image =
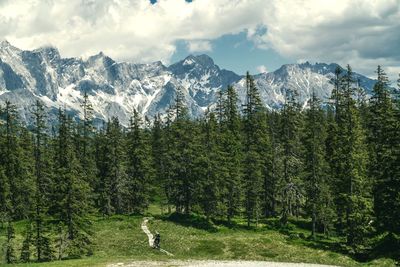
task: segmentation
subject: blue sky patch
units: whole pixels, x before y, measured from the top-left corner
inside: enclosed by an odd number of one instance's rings
[[[234,71],[238,74],[245,74],[247,70],[254,74],[259,73],[258,66],[264,65],[269,72],[277,69],[284,63],[290,63],[294,61],[293,59],[283,57],[273,50],[271,49],[258,49],[252,41],[248,40],[246,32],[240,32],[242,33],[224,35],[221,37],[210,41],[212,47],[212,51],[200,51],[191,53],[188,49],[188,43],[184,40],[176,42],[176,51],[172,57],[171,62],[175,62],[181,60],[190,54],[198,55],[201,54],[206,54],[213,58],[216,64],[223,68]]]

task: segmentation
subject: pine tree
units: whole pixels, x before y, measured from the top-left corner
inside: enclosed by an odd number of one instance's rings
[[[275,184],[274,176],[272,175],[275,161],[274,163],[272,148],[272,143],[270,142],[269,117],[266,111],[262,110],[258,115],[258,144],[258,152],[261,160],[262,168],[262,178],[261,207],[262,213],[265,217],[274,212],[270,209],[272,205],[270,197],[271,190],[274,188]]]
[[[32,132],[24,127],[20,129],[19,136],[19,144],[21,151],[19,154],[20,160],[20,172],[23,178],[20,185],[20,197],[19,195],[21,213],[25,219],[32,219],[32,215],[34,211],[35,195],[35,176],[34,143],[34,138]]]
[[[84,176],[85,181],[89,184],[91,188],[95,188],[97,183],[96,178],[96,169],[94,157],[93,144],[94,131],[93,122],[93,108],[88,95],[85,91],[83,98],[83,101],[81,105],[83,115],[81,123],[79,125],[79,132],[78,141],[74,141],[78,146],[78,158],[80,162]],[[93,194],[93,192],[90,193]],[[90,197],[93,198],[93,196]]]
[[[228,177],[225,180],[224,188],[223,192],[224,194],[223,198],[226,202],[226,214],[228,222],[230,222],[233,216],[238,214],[241,206],[242,196],[242,190],[241,186],[242,176],[242,163],[243,159],[241,133],[241,124],[240,115],[238,109],[238,102],[239,102],[237,94],[235,90],[232,86],[228,86],[225,99],[223,105],[223,112],[222,125],[220,125],[220,134],[222,141],[222,153],[224,153],[224,162]]]
[[[8,211],[8,215],[13,219],[22,219],[28,215],[27,209],[28,203],[24,200],[29,199],[31,192],[31,188],[27,186],[30,180],[29,170],[27,168],[28,162],[24,162],[23,157],[24,152],[21,145],[21,129],[18,122],[18,117],[15,105],[6,100],[4,108],[0,112],[0,119],[4,122],[0,129],[0,152],[7,156],[0,158],[0,165],[3,166],[5,178],[3,187],[8,189],[8,199],[2,203],[7,203]]]
[[[97,191],[98,195],[98,204],[102,214],[108,216],[115,213],[119,214],[123,213],[123,202],[122,197],[124,188],[122,186],[125,180],[125,172],[123,168],[123,164],[125,161],[125,156],[123,146],[124,139],[120,123],[118,119],[115,117],[110,121],[108,122],[106,127],[105,132],[100,132],[97,138],[97,160],[97,167],[99,171],[99,181]]]
[[[9,189],[8,180],[4,172],[3,166],[4,165],[0,164],[0,212],[1,228],[5,227],[4,226],[4,222],[7,220],[9,207],[8,203],[9,197]],[[0,151],[3,156],[5,154],[4,149],[4,136],[3,131],[0,131]],[[0,125],[3,129],[4,121],[0,119]],[[0,106],[0,114],[2,114],[3,113],[1,104]]]
[[[172,106],[170,112],[172,112],[175,119],[171,125],[170,132],[170,140],[172,144],[168,152],[172,167],[171,176],[172,189],[171,192],[171,198],[176,208],[176,212],[183,212],[189,215],[194,199],[195,186],[196,182],[193,174],[196,152],[196,138],[198,137],[197,130],[194,126],[194,123],[189,119],[187,108],[184,104],[184,98],[182,90],[178,90],[176,94],[174,106]]]
[[[124,141],[124,137],[121,126],[117,118],[112,118],[111,123],[108,124],[106,135],[109,154],[108,155],[109,165],[108,163],[109,171],[109,179],[111,186],[111,202],[117,214],[123,213],[123,202],[122,198],[123,192],[122,184],[124,184],[125,176],[125,172],[123,168],[123,163],[125,160],[125,155],[123,149]]]
[[[88,158],[89,153],[90,137],[92,133],[92,128],[93,128],[92,124],[93,108],[89,100],[88,94],[85,91],[82,105],[83,113],[83,127],[82,158],[82,165],[86,165],[85,162]]]
[[[335,113],[335,117],[337,121],[338,117],[340,117],[341,113],[341,111],[340,106],[343,100],[343,85],[342,87],[343,79],[343,72],[342,68],[338,66],[335,70],[335,75],[332,81],[334,85],[333,92],[332,90],[331,100],[333,101],[333,105]]]
[[[337,229],[340,234],[344,234],[345,222],[344,202],[340,194],[344,189],[338,187],[337,181],[341,181],[344,171],[344,166],[342,163],[345,159],[346,155],[342,153],[342,142],[344,139],[344,131],[339,128],[342,123],[343,119],[342,115],[345,114],[343,107],[343,98],[344,96],[342,82],[342,70],[339,66],[335,71],[335,77],[333,80],[334,87],[328,107],[327,112],[327,128],[326,151],[326,159],[329,165],[330,183],[334,189],[335,198],[334,199],[336,209],[337,221]]]
[[[197,192],[199,204],[207,218],[214,217],[220,215],[225,214],[225,208],[222,199],[222,194],[223,190],[222,181],[227,180],[227,173],[224,165],[221,147],[219,144],[220,140],[217,119],[213,112],[208,111],[202,123],[201,136],[203,146],[197,155],[195,165],[195,176],[198,177],[198,192]]]
[[[7,121],[7,116],[0,116],[0,153],[6,155],[8,150],[10,157],[7,156],[0,158],[0,227],[3,228],[6,222],[29,217],[30,215],[32,199],[32,189],[30,171],[27,167],[32,163],[31,150],[27,149],[28,150],[23,149],[25,138],[26,129],[22,129],[11,136],[10,131],[5,130],[9,127],[11,127]],[[30,142],[26,142],[26,146],[31,148]],[[27,152],[29,155],[29,160],[24,156]],[[2,115],[7,114],[7,111],[3,113],[0,111]],[[6,118],[3,121],[1,118]],[[18,140],[18,143],[13,142]]]
[[[35,237],[36,256],[38,261],[44,261],[52,259],[52,252],[50,244],[50,240],[46,234],[47,230],[46,211],[48,202],[46,200],[48,195],[47,186],[48,185],[46,163],[46,135],[45,130],[46,132],[44,109],[43,104],[38,100],[35,105],[34,110],[32,113],[34,118],[34,133],[35,137],[34,150],[35,174],[35,187],[34,210],[35,208],[33,219],[35,223],[34,227]]]
[[[252,77],[247,72],[246,79],[246,103],[243,110],[244,116],[243,128],[244,134],[244,155],[243,168],[244,166],[243,180],[245,203],[245,210],[247,222],[247,225],[250,226],[252,219],[256,218],[256,223],[258,223],[262,204],[262,188],[264,167],[264,163],[259,148],[266,144],[265,139],[265,130],[263,125],[264,121],[264,115],[261,101],[258,90],[255,85]]]
[[[268,130],[266,134],[269,136],[270,144],[270,152],[267,158],[267,167],[264,173],[264,215],[267,217],[271,217],[276,216],[277,212],[278,196],[278,188],[279,182],[282,178],[283,167],[282,160],[282,144],[280,141],[280,112],[273,111],[268,113]]]
[[[3,153],[8,156],[0,158],[1,163],[4,167],[4,171],[8,181],[7,182],[9,189],[9,196],[10,200],[9,215],[13,218],[21,218],[21,214],[19,211],[20,202],[18,199],[20,195],[19,188],[21,178],[21,174],[19,173],[20,167],[19,160],[20,158],[18,154],[19,148],[17,142],[17,120],[16,107],[6,100],[2,115],[4,118],[4,126],[5,130],[4,137],[4,143],[3,145],[4,149]]]
[[[216,110],[215,109],[217,121],[219,125],[223,125],[222,124],[224,120],[225,112],[226,105],[226,101],[224,98],[225,95],[223,91],[221,90],[220,89],[217,93],[217,97]],[[232,86],[228,86],[227,91],[226,93],[229,94],[229,91],[232,91]],[[233,92],[235,93],[234,90]],[[232,95],[232,92],[231,93]]]
[[[282,200],[282,213],[281,220],[282,224],[286,224],[289,216],[295,215],[298,216],[300,211],[301,202],[303,201],[303,197],[302,186],[300,177],[301,169],[303,164],[301,158],[300,130],[302,126],[302,119],[300,111],[300,107],[296,99],[296,92],[291,91],[287,91],[286,102],[282,110],[281,129],[281,136],[280,140],[282,144],[282,161],[283,175],[282,180],[280,183]]]
[[[368,233],[372,231],[370,223],[372,219],[372,213],[371,184],[367,172],[367,161],[368,157],[365,142],[365,132],[362,128],[360,117],[354,98],[353,75],[349,65],[343,79],[343,98],[342,103],[340,103],[342,111],[341,116],[338,122],[338,128],[342,132],[340,136],[340,152],[342,157],[338,159],[338,163],[341,167],[341,172],[337,178],[336,185],[339,191],[338,196],[343,205],[346,224],[344,228],[348,243],[353,251],[357,253],[363,251],[367,243]]]
[[[127,149],[126,153],[127,157],[127,190],[125,198],[128,212],[141,213],[145,211],[149,204],[150,185],[152,178],[151,152],[148,139],[142,127],[142,121],[138,112],[134,109],[133,116],[130,120],[129,129],[127,135]]]
[[[322,193],[321,194],[322,196],[326,196],[325,201],[327,204],[327,209],[323,209],[321,213],[322,217],[321,219],[321,223],[324,227],[324,231],[326,235],[329,235],[329,228],[335,226],[330,224],[336,221],[337,223],[337,214],[336,210],[334,193],[336,193],[335,188],[335,184],[336,180],[338,171],[336,161],[337,155],[339,148],[339,142],[337,132],[338,134],[338,127],[336,122],[335,117],[334,107],[328,104],[326,112],[326,128],[325,151],[325,158],[329,175],[327,177],[327,188],[321,188]],[[343,228],[339,228],[339,233],[342,233]],[[327,213],[323,212],[327,211]],[[333,210],[329,209],[332,208]]]
[[[106,155],[107,151],[105,132],[105,126],[103,123],[103,127],[98,130],[95,134],[94,140],[95,154],[95,160],[97,172],[97,182],[93,188],[95,197],[95,206],[99,211],[103,215],[110,215],[114,212],[111,206],[110,193],[110,183],[107,177],[108,172]]]
[[[173,175],[173,152],[172,154],[173,140],[171,130],[171,126],[172,122],[171,117],[171,112],[168,112],[167,114],[165,123],[162,123],[160,116],[156,116],[153,126],[152,133],[152,147],[153,163],[153,167],[155,171],[155,182],[160,184],[157,188],[160,190],[161,203],[162,205],[162,211],[166,205],[167,207],[167,212],[171,214],[171,207],[174,203],[173,198],[173,183],[172,179]]]
[[[374,209],[377,220],[377,226],[379,230],[394,233],[400,233],[400,208],[398,204],[400,184],[399,159],[400,148],[399,141],[399,122],[396,118],[395,104],[390,94],[388,82],[388,78],[380,66],[378,66],[377,71],[378,78],[373,90],[373,94],[370,101],[369,131],[370,153],[371,164],[370,165],[370,174],[375,178],[374,189]]]
[[[158,184],[155,188],[157,196],[160,196],[160,201],[162,213],[164,212],[164,206],[170,207],[170,190],[171,185],[169,177],[170,177],[169,166],[167,158],[167,147],[169,146],[168,137],[168,130],[164,127],[159,115],[154,116],[154,121],[152,129],[151,143],[152,157],[153,161],[152,164],[154,172],[154,182]]]
[[[333,212],[330,197],[331,194],[328,182],[328,167],[325,156],[326,156],[325,144],[326,136],[326,126],[324,112],[322,109],[320,100],[316,97],[315,92],[313,92],[308,104],[310,108],[306,111],[305,118],[305,122],[303,142],[305,148],[304,159],[304,176],[306,191],[307,203],[307,208],[312,220],[312,235],[313,239],[316,239],[317,223],[321,223],[323,226],[325,234],[328,231],[333,219],[332,216]]]
[[[56,201],[53,203],[56,217],[60,223],[61,226],[65,226],[67,234],[68,245],[66,247],[66,252],[69,257],[78,257],[83,254],[87,254],[90,250],[90,221],[88,217],[90,210],[88,197],[90,192],[88,184],[84,178],[84,173],[77,158],[73,142],[73,127],[72,120],[68,118],[65,112],[59,109],[59,122],[56,140],[54,172],[57,186],[53,193],[56,195]],[[63,231],[63,227],[60,227],[58,232]],[[59,253],[61,257],[63,253]]]

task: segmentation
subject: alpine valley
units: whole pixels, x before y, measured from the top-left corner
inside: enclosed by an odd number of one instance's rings
[[[62,58],[55,47],[44,47],[31,51],[25,51],[15,47],[5,40],[0,45],[0,104],[8,100],[17,105],[22,119],[29,125],[31,121],[31,108],[36,100],[41,99],[48,110],[49,120],[54,121],[59,107],[64,108],[77,119],[82,115],[81,105],[86,91],[93,108],[97,122],[106,121],[115,115],[123,125],[127,125],[130,116],[135,108],[141,115],[151,118],[157,114],[165,114],[174,101],[178,87],[182,90],[190,115],[194,117],[201,116],[207,108],[215,106],[219,90],[226,90],[228,85],[234,85],[242,102],[246,94],[245,77],[231,71],[219,68],[208,55],[190,56],[169,66],[163,65],[160,61],[148,64],[139,64],[115,61],[101,52],[86,59],[76,58]],[[300,64],[292,64],[284,65],[274,72],[255,74],[254,78],[265,106],[270,109],[277,109],[284,103],[286,91],[296,92],[300,104],[305,106],[312,92],[324,101],[328,99],[333,88],[331,80],[338,65],[321,63],[311,64],[307,62]],[[375,81],[360,74],[354,73],[360,86],[368,95],[371,91]]]

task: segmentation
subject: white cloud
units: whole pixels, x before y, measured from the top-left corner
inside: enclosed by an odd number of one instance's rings
[[[187,42],[189,51],[209,51],[212,47],[212,40],[226,34],[232,34],[247,31],[248,39],[253,41],[258,48],[273,49],[282,55],[296,60],[305,59],[310,61],[350,63],[356,70],[372,74],[377,64],[385,66],[391,73],[397,70],[400,65],[400,0],[269,0],[195,0],[191,3],[181,0],[160,0],[154,5],[145,0],[0,0],[0,36],[9,40],[12,44],[25,49],[31,49],[43,45],[51,44],[59,48],[63,56],[87,56],[101,51],[118,60],[130,60],[140,62],[161,60],[167,63],[176,49],[176,41],[183,40]]]
[[[336,62],[342,64],[350,63],[357,70],[371,74],[379,63],[389,69],[400,65],[400,1],[396,0],[307,0],[280,1],[276,0],[269,7],[264,9],[263,23],[268,28],[266,33],[259,35],[249,32],[249,38],[255,41],[260,48],[271,48],[286,56],[298,59],[306,59],[312,61],[320,61]]]
[[[205,52],[212,51],[212,46],[210,42],[208,41],[190,41],[187,43],[188,51],[192,53],[193,52]]]
[[[43,45],[51,44],[59,48],[64,57],[95,54],[101,51],[119,60],[131,60],[141,62],[159,60],[168,61],[176,49],[175,44],[177,40],[185,40],[193,50],[209,50],[210,46],[207,42],[197,40],[211,40],[228,33],[237,33],[254,25],[254,16],[249,16],[261,0],[253,1],[243,0],[204,0],[188,3],[183,0],[160,0],[154,5],[145,0],[49,0],[14,0],[3,3],[0,7],[0,33],[13,44],[24,49],[31,49]],[[257,17],[261,17],[263,12],[259,11]]]
[[[386,68],[386,72],[390,78],[391,76],[392,78],[392,84],[395,85],[399,84],[400,87],[400,66],[395,66],[397,67],[390,67]]]
[[[257,66],[257,68],[256,68],[259,73],[267,73],[268,71],[266,66],[264,65],[259,65],[261,66]]]

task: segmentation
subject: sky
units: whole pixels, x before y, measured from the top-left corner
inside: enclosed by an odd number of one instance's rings
[[[49,45],[57,47],[63,57],[87,57],[101,51],[118,61],[126,61],[138,63],[146,63],[160,60],[167,65],[182,59],[191,54],[209,54],[221,68],[229,69],[241,74],[248,70],[252,73],[267,72],[275,70],[283,64],[308,61],[312,63],[317,62],[350,64],[354,70],[372,77],[377,65],[382,65],[392,80],[397,79],[400,71],[400,0],[191,0],[14,0],[0,0],[0,40],[5,40],[22,49],[32,49]]]

